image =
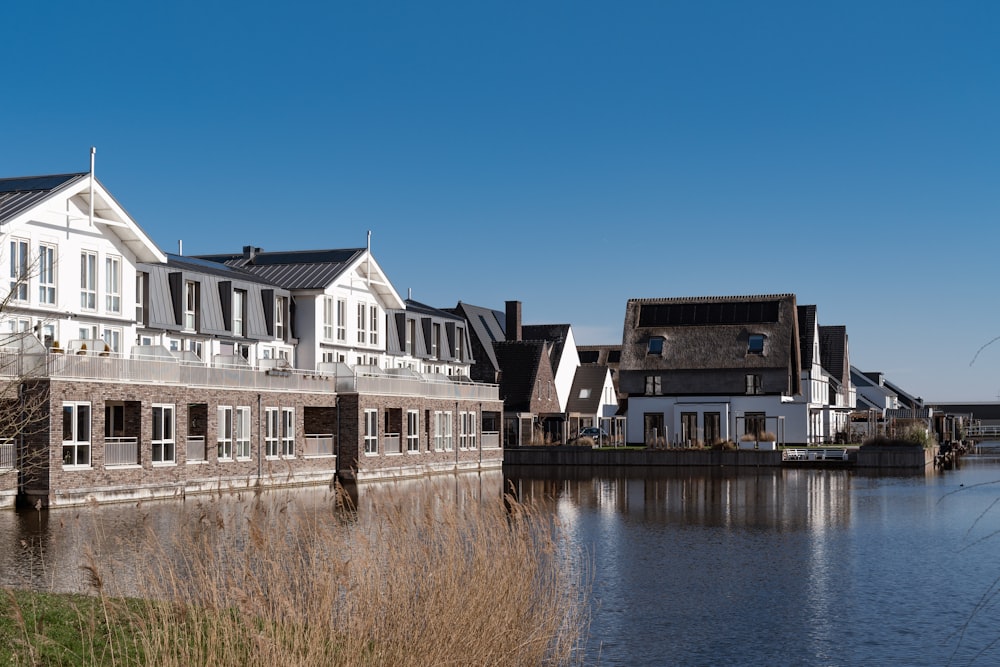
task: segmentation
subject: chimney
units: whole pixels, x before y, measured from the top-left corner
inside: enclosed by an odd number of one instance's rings
[[[255,259],[256,255],[262,251],[261,248],[247,245],[249,246],[243,246],[243,257],[251,262]]]
[[[506,341],[522,341],[521,309],[521,301],[506,301]]]

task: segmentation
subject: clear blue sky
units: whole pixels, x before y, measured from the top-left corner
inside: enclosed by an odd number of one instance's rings
[[[817,304],[820,323],[846,325],[855,366],[884,372],[909,391],[930,400],[996,400],[1000,392],[1000,341],[969,364],[979,347],[1000,334],[996,271],[1000,255],[1000,8],[998,2],[506,2],[72,2],[13,3],[4,11],[1,177],[86,170],[95,145],[98,177],[163,249],[191,254],[233,250],[252,243],[267,250],[363,246],[370,229],[374,253],[400,293],[441,308],[460,301],[499,308],[509,299],[522,300],[525,323],[571,323],[579,343],[620,343],[627,298],[793,292],[801,304]]]

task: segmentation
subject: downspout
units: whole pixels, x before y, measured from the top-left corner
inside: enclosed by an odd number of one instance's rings
[[[258,433],[257,462],[257,469],[258,485],[259,487],[262,475],[262,460],[263,438],[263,430],[262,410],[261,395],[259,392],[257,397]]]
[[[336,438],[335,477],[339,480],[340,476],[341,457],[340,456],[341,426],[340,415],[340,407],[339,394],[335,398],[335,404],[337,425]]]
[[[477,417],[478,422],[476,425],[479,431],[478,435],[477,444],[479,463],[479,468],[482,469],[482,449],[483,447],[481,425],[482,425],[482,404],[480,401],[479,406],[479,411]]]
[[[453,439],[452,444],[455,451],[455,471],[458,472],[459,468],[459,447],[457,442],[455,442],[454,433],[454,427],[452,437]],[[462,427],[461,422],[459,410],[459,403],[457,400],[455,403],[456,410],[455,411],[455,416],[458,423],[457,425],[460,432]]]

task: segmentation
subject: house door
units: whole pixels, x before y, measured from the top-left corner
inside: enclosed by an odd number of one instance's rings
[[[664,415],[661,413],[644,413],[644,443],[648,446],[663,446],[666,442],[666,434],[664,426]]]

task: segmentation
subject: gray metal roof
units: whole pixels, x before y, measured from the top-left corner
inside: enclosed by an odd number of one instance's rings
[[[332,283],[355,261],[367,251],[364,247],[363,248],[341,249],[294,251],[259,252],[250,257],[245,253],[235,254],[199,255],[198,259],[221,263],[249,272],[271,283],[287,289],[319,290],[324,289]]]
[[[59,190],[79,180],[86,178],[89,174],[85,172],[81,173],[0,179],[0,224],[34,206]]]
[[[609,371],[608,367],[599,365],[585,365],[577,368],[572,387],[567,403],[567,411],[590,415],[597,415],[600,406],[603,399],[602,392],[605,380]],[[585,398],[580,398],[581,390],[589,389],[589,396]]]

